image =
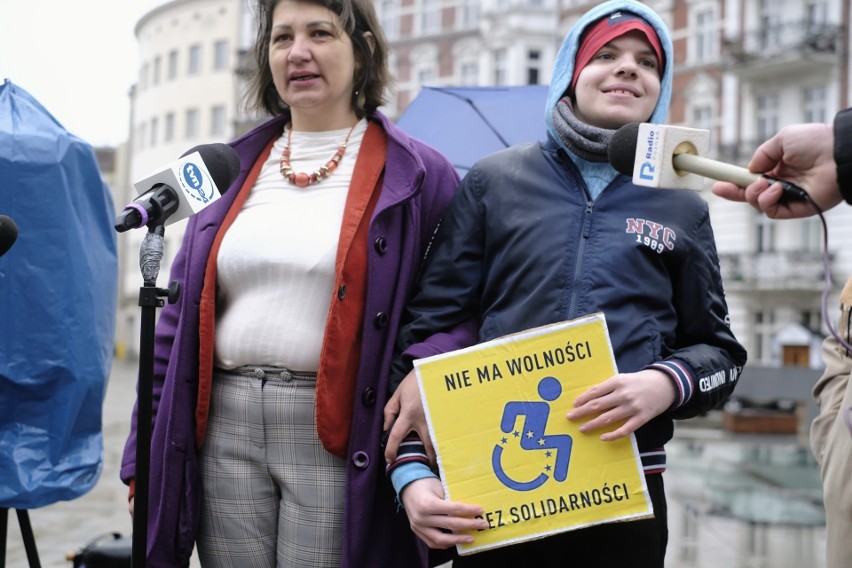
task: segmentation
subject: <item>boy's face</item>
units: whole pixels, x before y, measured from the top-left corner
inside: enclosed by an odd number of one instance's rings
[[[650,118],[657,103],[660,92],[660,62],[644,34],[638,31],[632,31],[614,39],[599,50],[579,73],[574,91],[575,99],[574,112],[578,119],[593,126],[609,129],[617,129],[630,122],[645,122]]]

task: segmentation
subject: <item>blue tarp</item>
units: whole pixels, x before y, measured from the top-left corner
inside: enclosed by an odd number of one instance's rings
[[[94,487],[103,465],[102,408],[106,385],[113,358],[118,271],[116,236],[113,226],[114,206],[108,186],[102,180],[92,146],[67,132],[36,99],[7,79],[0,87],[0,214],[9,216],[18,226],[18,240],[0,260],[0,508],[30,509],[81,496]]]
[[[524,86],[490,87],[424,87],[407,108],[396,123],[400,128],[438,150],[449,159],[462,178],[478,159],[514,144],[544,140],[546,136],[545,109],[548,85],[528,85]]]

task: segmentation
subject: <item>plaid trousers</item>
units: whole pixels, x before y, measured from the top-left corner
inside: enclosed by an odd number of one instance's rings
[[[205,568],[234,567],[325,568],[340,565],[345,471],[345,462],[327,452],[319,441],[314,421],[315,374],[272,373],[266,372],[245,373],[217,370],[213,377],[210,413],[206,436],[199,458],[203,487],[200,523],[197,546],[200,561]]]

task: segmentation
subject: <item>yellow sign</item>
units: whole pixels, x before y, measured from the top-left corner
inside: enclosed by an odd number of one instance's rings
[[[606,443],[599,439],[601,431],[584,434],[565,417],[575,399],[589,387],[603,381],[617,373],[604,315],[597,313],[586,317],[530,330],[457,351],[415,361],[416,372],[447,499],[482,506],[490,528],[474,534],[475,542],[458,546],[458,553],[463,555],[602,523],[650,517],[652,510],[634,436]]]

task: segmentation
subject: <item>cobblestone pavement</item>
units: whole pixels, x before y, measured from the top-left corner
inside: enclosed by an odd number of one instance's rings
[[[118,476],[121,456],[128,431],[134,402],[138,362],[134,360],[115,360],[108,384],[103,409],[104,467],[96,486],[86,494],[74,500],[58,502],[45,507],[28,511],[28,516],[33,529],[40,565],[44,568],[70,568],[74,564],[66,558],[66,554],[78,550],[95,537],[116,532],[126,536],[132,534],[132,521],[127,508],[127,489]],[[16,513],[9,510],[6,555],[6,566],[13,568],[25,568],[29,567]],[[195,561],[192,566],[199,566]]]

